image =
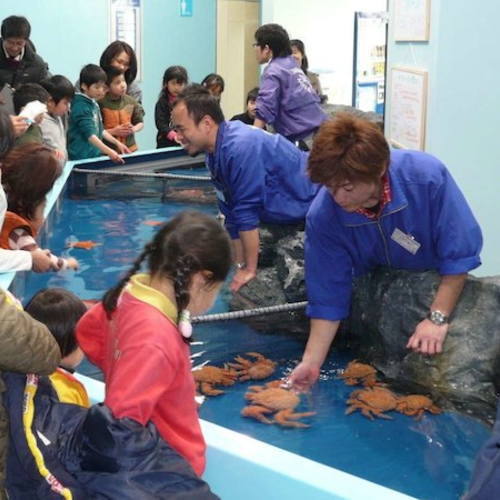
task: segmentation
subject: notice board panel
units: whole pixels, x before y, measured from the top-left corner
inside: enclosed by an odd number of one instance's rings
[[[394,5],[394,15],[393,19],[394,27],[394,41],[428,41],[430,28],[430,0],[395,0]]]
[[[389,132],[389,140],[395,146],[408,149],[423,150],[425,146],[426,113],[427,101],[427,71],[417,69],[398,67],[393,67],[391,71],[391,80],[389,88],[390,101]]]

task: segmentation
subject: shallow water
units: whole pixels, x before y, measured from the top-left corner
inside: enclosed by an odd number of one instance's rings
[[[312,425],[306,429],[289,429],[265,424],[241,417],[239,411],[245,404],[244,394],[251,383],[241,383],[227,388],[224,395],[206,400],[199,411],[202,418],[320,462],[419,498],[432,499],[457,499],[465,490],[476,452],[489,435],[489,430],[483,423],[461,414],[448,412],[441,415],[426,415],[419,421],[393,412],[393,420],[369,420],[357,413],[345,416],[345,401],[352,390],[336,377],[351,358],[333,352],[328,359],[320,380],[309,395],[305,396],[297,410],[318,412],[315,416],[303,420]],[[52,250],[57,255],[72,256],[80,260],[80,270],[46,275],[28,274],[25,285],[18,280],[13,290],[26,301],[35,291],[45,287],[63,287],[71,290],[83,299],[97,299],[126,272],[143,247],[158,229],[143,222],[163,220],[183,209],[199,209],[215,215],[216,209],[210,205],[158,203],[162,189],[159,182],[111,182],[99,195],[99,199],[84,199],[80,196],[66,197],[55,225],[47,232],[43,246]],[[201,353],[193,362],[219,364],[247,351],[258,351],[278,362],[277,377],[288,373],[301,355],[304,345],[303,339],[277,330],[274,334],[260,333],[237,321],[199,325],[195,327],[196,344],[192,347],[193,353]],[[73,240],[92,240],[102,244],[89,251],[66,247]],[[216,303],[214,311],[226,311],[229,292],[225,289]],[[99,378],[99,371],[85,361],[78,371]],[[140,188],[143,197],[130,198]]]

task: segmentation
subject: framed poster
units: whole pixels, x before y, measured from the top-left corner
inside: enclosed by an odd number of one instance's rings
[[[430,0],[394,0],[394,14],[393,18],[394,28],[394,41],[428,41],[430,29]]]
[[[141,81],[142,53],[142,11],[141,0],[109,0],[110,4],[110,34],[109,39],[110,43],[116,40],[123,41],[127,43],[133,48],[137,58],[138,69],[136,79]]]
[[[423,150],[425,146],[425,138],[428,76],[427,71],[400,67],[393,67],[391,71],[391,78],[389,88],[390,109],[389,118],[389,140],[395,147],[418,150]]]

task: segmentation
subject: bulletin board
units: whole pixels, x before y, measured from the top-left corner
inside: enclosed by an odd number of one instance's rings
[[[430,0],[394,0],[394,15],[393,19],[394,27],[394,41],[428,41],[430,29]]]
[[[425,138],[428,76],[427,71],[400,67],[393,67],[391,71],[391,79],[389,87],[390,102],[389,125],[389,140],[394,146],[407,149],[424,150],[425,144]]]
[[[124,41],[130,45],[136,54],[138,68],[136,79],[141,81],[142,71],[142,9],[141,0],[109,0],[110,20],[109,39],[110,43],[116,40]]]

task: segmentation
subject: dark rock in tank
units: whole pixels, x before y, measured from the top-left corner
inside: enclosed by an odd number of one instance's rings
[[[349,348],[354,356],[372,364],[399,390],[428,394],[437,399],[440,405],[465,412],[493,423],[500,383],[500,276],[489,278],[468,278],[463,293],[455,310],[442,354],[434,356],[423,356],[406,349],[406,345],[417,324],[426,316],[436,292],[441,277],[432,271],[419,273],[399,270],[379,269],[355,281],[353,293],[351,315],[344,323],[333,345],[335,349]],[[259,267],[258,277],[232,298],[231,308],[236,310],[253,308],[306,300],[304,276],[303,243],[303,230],[276,230],[271,226],[262,231],[263,258],[266,267]],[[307,336],[308,322],[303,310],[290,313],[282,313],[245,319],[253,327],[262,331],[284,330]]]
[[[341,335],[343,341],[375,365],[385,376],[401,385],[417,384],[435,396],[442,396],[457,409],[466,410],[491,423],[494,419],[500,375],[500,277],[486,278],[468,278],[462,294],[452,317],[443,353],[435,356],[423,356],[406,349],[406,343],[417,325],[427,314],[440,281],[439,275],[432,271],[420,273],[397,270],[380,270],[356,280],[350,317],[345,323]]]
[[[285,226],[265,225],[260,229],[261,249],[259,257],[259,269],[257,277],[233,296],[230,305],[232,310],[248,309],[305,301],[304,260],[303,242],[304,232],[302,226]],[[295,333],[307,334],[308,328],[308,321],[303,310],[252,317],[243,320],[258,331],[269,331],[284,330]]]

